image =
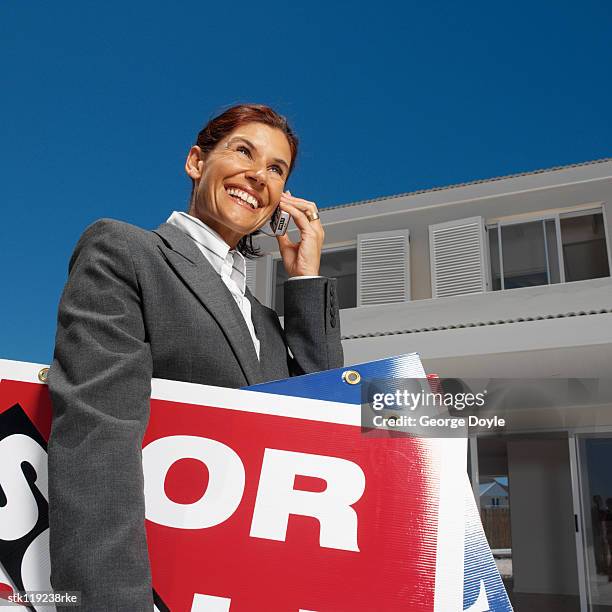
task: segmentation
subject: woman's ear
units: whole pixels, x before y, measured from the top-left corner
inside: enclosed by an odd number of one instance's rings
[[[186,173],[194,180],[199,180],[202,176],[204,164],[204,155],[200,147],[196,145],[191,147],[186,160],[185,167]]]

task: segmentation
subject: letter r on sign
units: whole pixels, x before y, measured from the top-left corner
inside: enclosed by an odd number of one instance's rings
[[[315,517],[320,523],[320,543],[322,547],[354,551],[359,551],[357,540],[358,516],[351,506],[360,499],[365,489],[365,476],[360,466],[353,462],[340,458],[266,448],[263,462],[250,533],[251,536],[273,540],[285,541],[288,522],[290,514]],[[314,492],[294,490],[295,475],[309,476],[325,480],[328,486],[321,492]]]

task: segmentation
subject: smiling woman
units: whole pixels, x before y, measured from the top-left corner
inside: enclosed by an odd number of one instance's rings
[[[204,153],[198,145],[191,148],[186,163],[186,171],[194,182],[189,214],[198,217],[216,231],[233,249],[243,237],[254,232],[266,222],[279,204],[293,155],[286,135],[279,129],[265,124],[252,122],[239,126],[217,144],[209,153]]]
[[[114,220],[99,220],[84,232],[71,259],[69,278],[60,302],[54,359],[48,378],[53,407],[53,422],[49,445],[49,497],[51,580],[55,590],[81,590],[84,609],[151,610],[153,606],[151,577],[145,535],[141,445],[148,418],[151,377],[233,388],[343,366],[335,279],[318,276],[324,232],[314,203],[283,191],[297,155],[297,140],[284,118],[262,105],[239,105],[208,122],[188,154],[185,169],[192,182],[189,212],[174,211],[166,223],[151,232]],[[285,284],[285,330],[274,311],[261,304],[246,287],[245,257],[256,256],[250,237],[268,222],[277,207],[289,214],[300,231],[300,240],[293,244],[286,235],[276,237],[289,280]],[[202,571],[215,560],[202,558]]]

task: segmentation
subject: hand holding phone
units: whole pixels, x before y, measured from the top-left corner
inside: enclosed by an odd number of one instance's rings
[[[270,222],[270,226],[274,236],[282,236],[286,233],[289,223],[290,216],[288,212],[285,212],[281,210],[280,206],[277,206],[271,218]]]
[[[319,276],[321,252],[324,239],[324,232],[316,204],[313,202],[292,196],[290,192],[286,191],[281,196],[279,206],[282,213],[288,213],[293,220],[299,233],[299,238],[295,243],[286,235],[276,235],[282,260],[289,277],[300,276]],[[284,227],[289,224],[285,222]]]

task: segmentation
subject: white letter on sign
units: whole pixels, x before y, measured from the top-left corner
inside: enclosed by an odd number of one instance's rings
[[[191,609],[191,612],[229,612],[231,603],[230,599],[221,597],[205,595],[196,593],[194,596]]]
[[[365,490],[365,477],[360,466],[350,461],[339,458],[272,449],[266,449],[262,467],[250,534],[253,537],[285,541],[289,514],[316,517],[320,524],[320,546],[330,548],[358,551],[357,536],[357,515],[351,505],[359,500]],[[294,490],[295,475],[311,476],[325,480],[328,486],[324,492],[313,492]]]
[[[2,470],[0,481],[7,503],[0,510],[0,539],[10,541],[20,539],[31,531],[35,526],[38,520],[38,509],[36,501],[21,468],[21,462],[28,462],[36,471],[36,485],[45,498],[48,498],[47,461],[47,455],[45,451],[34,439],[22,434],[13,434],[0,441],[0,463]]]
[[[206,528],[220,524],[231,516],[239,505],[243,494],[245,482],[245,472],[241,459],[231,448],[217,441],[197,436],[169,436],[150,443],[142,451],[143,463],[146,518],[158,524],[181,529],[197,529]],[[198,459],[205,464],[208,470],[209,479],[207,488],[203,496],[197,501],[191,504],[176,503],[166,496],[164,488],[165,478],[170,467],[177,461],[186,458]]]

